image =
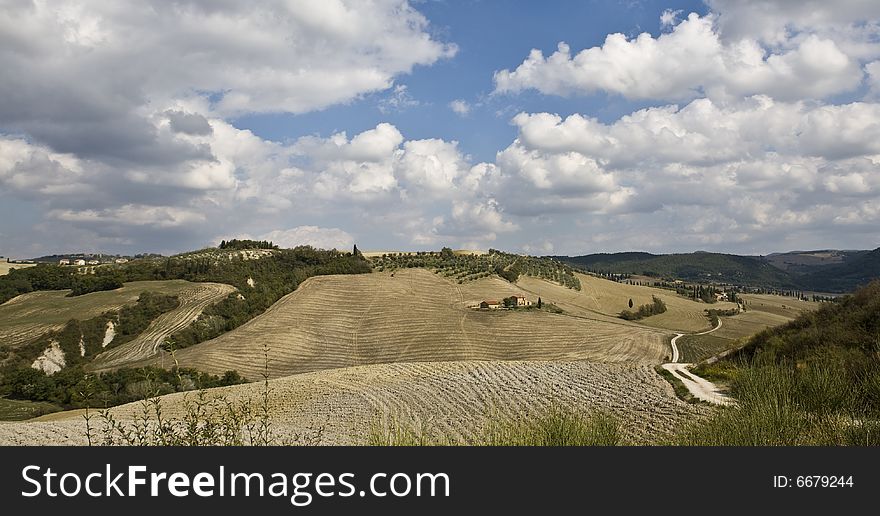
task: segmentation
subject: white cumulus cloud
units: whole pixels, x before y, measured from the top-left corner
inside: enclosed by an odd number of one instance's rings
[[[724,39],[719,31],[717,14],[702,16],[692,13],[670,31],[655,37],[645,32],[632,39],[618,33],[608,35],[603,45],[574,53],[566,43],[559,43],[557,50],[547,57],[537,48],[514,70],[502,70],[495,73],[495,93],[515,93],[530,88],[546,94],[563,95],[590,94],[602,91],[633,99],[686,100],[706,95],[719,99],[765,94],[781,100],[818,99],[855,90],[863,80],[862,62],[867,51],[880,52],[880,46],[866,34],[860,46],[848,38],[841,40],[830,32],[801,33],[786,40],[783,45],[771,47],[756,39],[745,37],[734,40]]]
[[[299,226],[284,230],[275,230],[262,234],[256,238],[260,240],[268,240],[283,248],[291,248],[302,245],[307,245],[321,249],[328,249],[349,250],[355,244],[353,236],[340,228],[324,228],[316,226]]]

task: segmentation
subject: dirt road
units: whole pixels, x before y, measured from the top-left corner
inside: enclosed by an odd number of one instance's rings
[[[722,393],[718,387],[709,381],[694,374],[688,368],[694,364],[687,363],[679,363],[680,354],[677,345],[677,340],[685,334],[677,333],[675,337],[671,340],[672,354],[672,361],[661,366],[681,381],[692,395],[700,400],[719,405],[728,405],[734,403],[734,400]],[[722,321],[719,317],[717,326],[709,330],[694,334],[697,335],[707,334],[718,330],[722,325]]]

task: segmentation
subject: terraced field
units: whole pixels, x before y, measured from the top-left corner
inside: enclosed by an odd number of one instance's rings
[[[522,292],[521,288],[494,276],[460,285],[423,269],[404,269],[399,271],[350,276],[327,276],[310,278],[294,292],[283,298],[263,314],[234,330],[217,338],[177,352],[179,364],[213,373],[234,369],[250,379],[258,379],[264,368],[262,345],[270,347],[269,373],[274,377],[327,369],[379,363],[478,360],[585,360],[611,362],[660,363],[669,352],[667,332],[584,310],[580,316],[554,314],[546,311],[483,311],[466,308],[483,299],[496,299]],[[160,357],[144,363],[170,366],[169,357]]]
[[[580,291],[565,288],[555,284],[530,277],[520,277],[517,283],[525,291],[541,296],[543,301],[555,303],[570,313],[586,316],[600,314],[614,318],[623,310],[628,308],[628,303],[631,298],[635,307],[651,303],[653,294],[659,297],[668,305],[665,313],[643,319],[638,323],[662,329],[685,332],[703,331],[710,328],[710,323],[704,312],[709,308],[722,310],[736,307],[735,303],[723,303],[707,304],[686,299],[669,290],[624,284],[588,275],[576,274],[582,286]]]
[[[186,327],[198,318],[198,317],[207,306],[223,299],[235,290],[233,286],[216,283],[187,283],[186,288],[180,290],[178,294],[180,305],[175,309],[161,315],[153,321],[141,335],[128,342],[99,354],[91,365],[89,369],[100,371],[123,366],[132,362],[148,358],[156,354],[160,345],[172,334]]]
[[[181,280],[147,281],[126,283],[122,288],[110,291],[96,292],[74,297],[66,297],[70,290],[32,292],[15,297],[0,306],[0,343],[10,347],[14,347],[28,342],[49,331],[61,329],[70,319],[83,320],[93,318],[107,311],[114,310],[136,302],[140,293],[147,290],[163,294],[184,296],[199,285]]]
[[[449,362],[380,364],[308,373],[270,381],[272,428],[282,442],[297,434],[316,435],[312,430],[321,429],[321,444],[364,444],[371,430],[393,419],[426,431],[432,437],[454,443],[471,443],[490,420],[522,419],[541,412],[552,402],[584,415],[601,408],[619,418],[626,440],[638,444],[657,442],[680,424],[706,413],[706,408],[685,403],[676,398],[669,384],[657,375],[649,365],[630,363],[613,364],[578,361],[518,361],[506,362]],[[46,415],[35,422],[0,425],[0,444],[85,444],[84,425],[79,412]],[[258,399],[263,385],[256,383],[211,390],[211,395],[223,395],[230,399]],[[193,398],[195,393],[166,395],[162,400],[163,415],[179,418],[186,397]],[[111,409],[117,418],[130,420],[141,411],[138,403]]]

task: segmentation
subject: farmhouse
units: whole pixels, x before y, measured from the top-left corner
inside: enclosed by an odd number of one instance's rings
[[[60,259],[59,261],[59,265],[70,265],[70,260],[68,259]]]
[[[519,307],[531,306],[532,302],[528,300],[527,299],[524,295],[519,295],[514,297],[516,297],[516,306]]]
[[[479,309],[498,309],[501,307],[501,303],[496,300],[483,300],[479,305]]]
[[[98,260],[89,260],[88,263],[88,265],[99,265],[100,263],[100,261]]]
[[[74,260],[72,264],[78,266],[82,266],[86,265],[86,261],[83,259],[76,259],[78,260]]]

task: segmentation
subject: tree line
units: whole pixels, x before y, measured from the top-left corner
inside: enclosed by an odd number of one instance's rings
[[[218,248],[222,250],[229,249],[237,250],[258,249],[278,249],[278,246],[274,244],[270,241],[264,240],[259,241],[246,239],[232,239],[230,240],[222,240],[219,245]]]

